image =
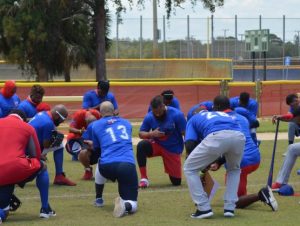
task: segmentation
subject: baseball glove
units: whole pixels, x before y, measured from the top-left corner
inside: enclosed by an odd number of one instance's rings
[[[50,147],[57,147],[61,145],[63,141],[64,137],[64,134],[61,133],[55,130],[53,130],[52,133],[50,143],[51,143]]]

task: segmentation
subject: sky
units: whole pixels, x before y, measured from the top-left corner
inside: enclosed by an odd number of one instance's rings
[[[215,19],[215,26],[214,30],[215,36],[234,36],[235,30],[234,16],[237,15],[238,19],[238,32],[240,39],[246,30],[250,30],[259,29],[259,15],[262,15],[262,29],[270,29],[270,32],[276,34],[283,39],[283,23],[282,19],[284,14],[286,17],[286,40],[292,40],[300,27],[299,0],[225,0],[224,6],[216,8],[214,15]],[[188,33],[187,24],[187,14],[190,18],[190,36],[202,40],[207,40],[207,21],[205,18],[212,16],[208,9],[204,9],[201,1],[193,8],[189,0],[187,3],[183,4],[181,8],[176,8],[175,12],[171,13],[171,18],[166,23],[166,34],[165,38],[168,40],[180,38],[186,38]],[[142,34],[143,38],[152,38],[152,0],[145,0],[145,5],[144,9],[139,9],[136,5],[137,0],[133,0],[134,4],[131,10],[128,8],[126,13],[122,14],[123,22],[119,27],[119,38],[123,38],[127,37],[132,38],[139,39],[140,35],[140,24],[139,17],[143,16],[142,29]],[[163,22],[162,17],[167,14],[164,5],[165,1],[161,0],[158,4],[158,28],[163,32]],[[111,37],[116,37],[116,26],[115,23],[112,27]],[[121,1],[126,5],[126,0]],[[110,5],[111,11],[113,14],[113,9]]]

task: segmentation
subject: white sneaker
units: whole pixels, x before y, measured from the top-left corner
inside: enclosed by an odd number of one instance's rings
[[[114,205],[115,203],[113,214],[113,216],[119,218],[125,215],[126,211],[124,201],[120,198],[122,197],[117,197],[115,200],[115,201]]]
[[[228,210],[224,209],[224,217],[229,217],[230,218],[236,216],[234,214],[234,210]]]

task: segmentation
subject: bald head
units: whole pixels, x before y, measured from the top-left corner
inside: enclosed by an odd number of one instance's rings
[[[112,103],[108,101],[105,101],[101,103],[100,108],[100,113],[103,117],[108,116],[113,116],[114,114],[114,107]]]

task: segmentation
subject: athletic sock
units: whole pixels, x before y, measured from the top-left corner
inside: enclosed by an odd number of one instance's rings
[[[40,197],[42,205],[42,208],[47,209],[48,207],[49,183],[49,175],[47,170],[42,170],[37,176],[36,181],[36,185],[38,188],[40,193]]]
[[[55,164],[56,174],[57,175],[61,175],[63,172],[63,148],[58,150],[57,150],[53,152],[53,156]]]
[[[96,198],[102,198],[103,191],[104,187],[104,184],[97,184],[95,183]]]

